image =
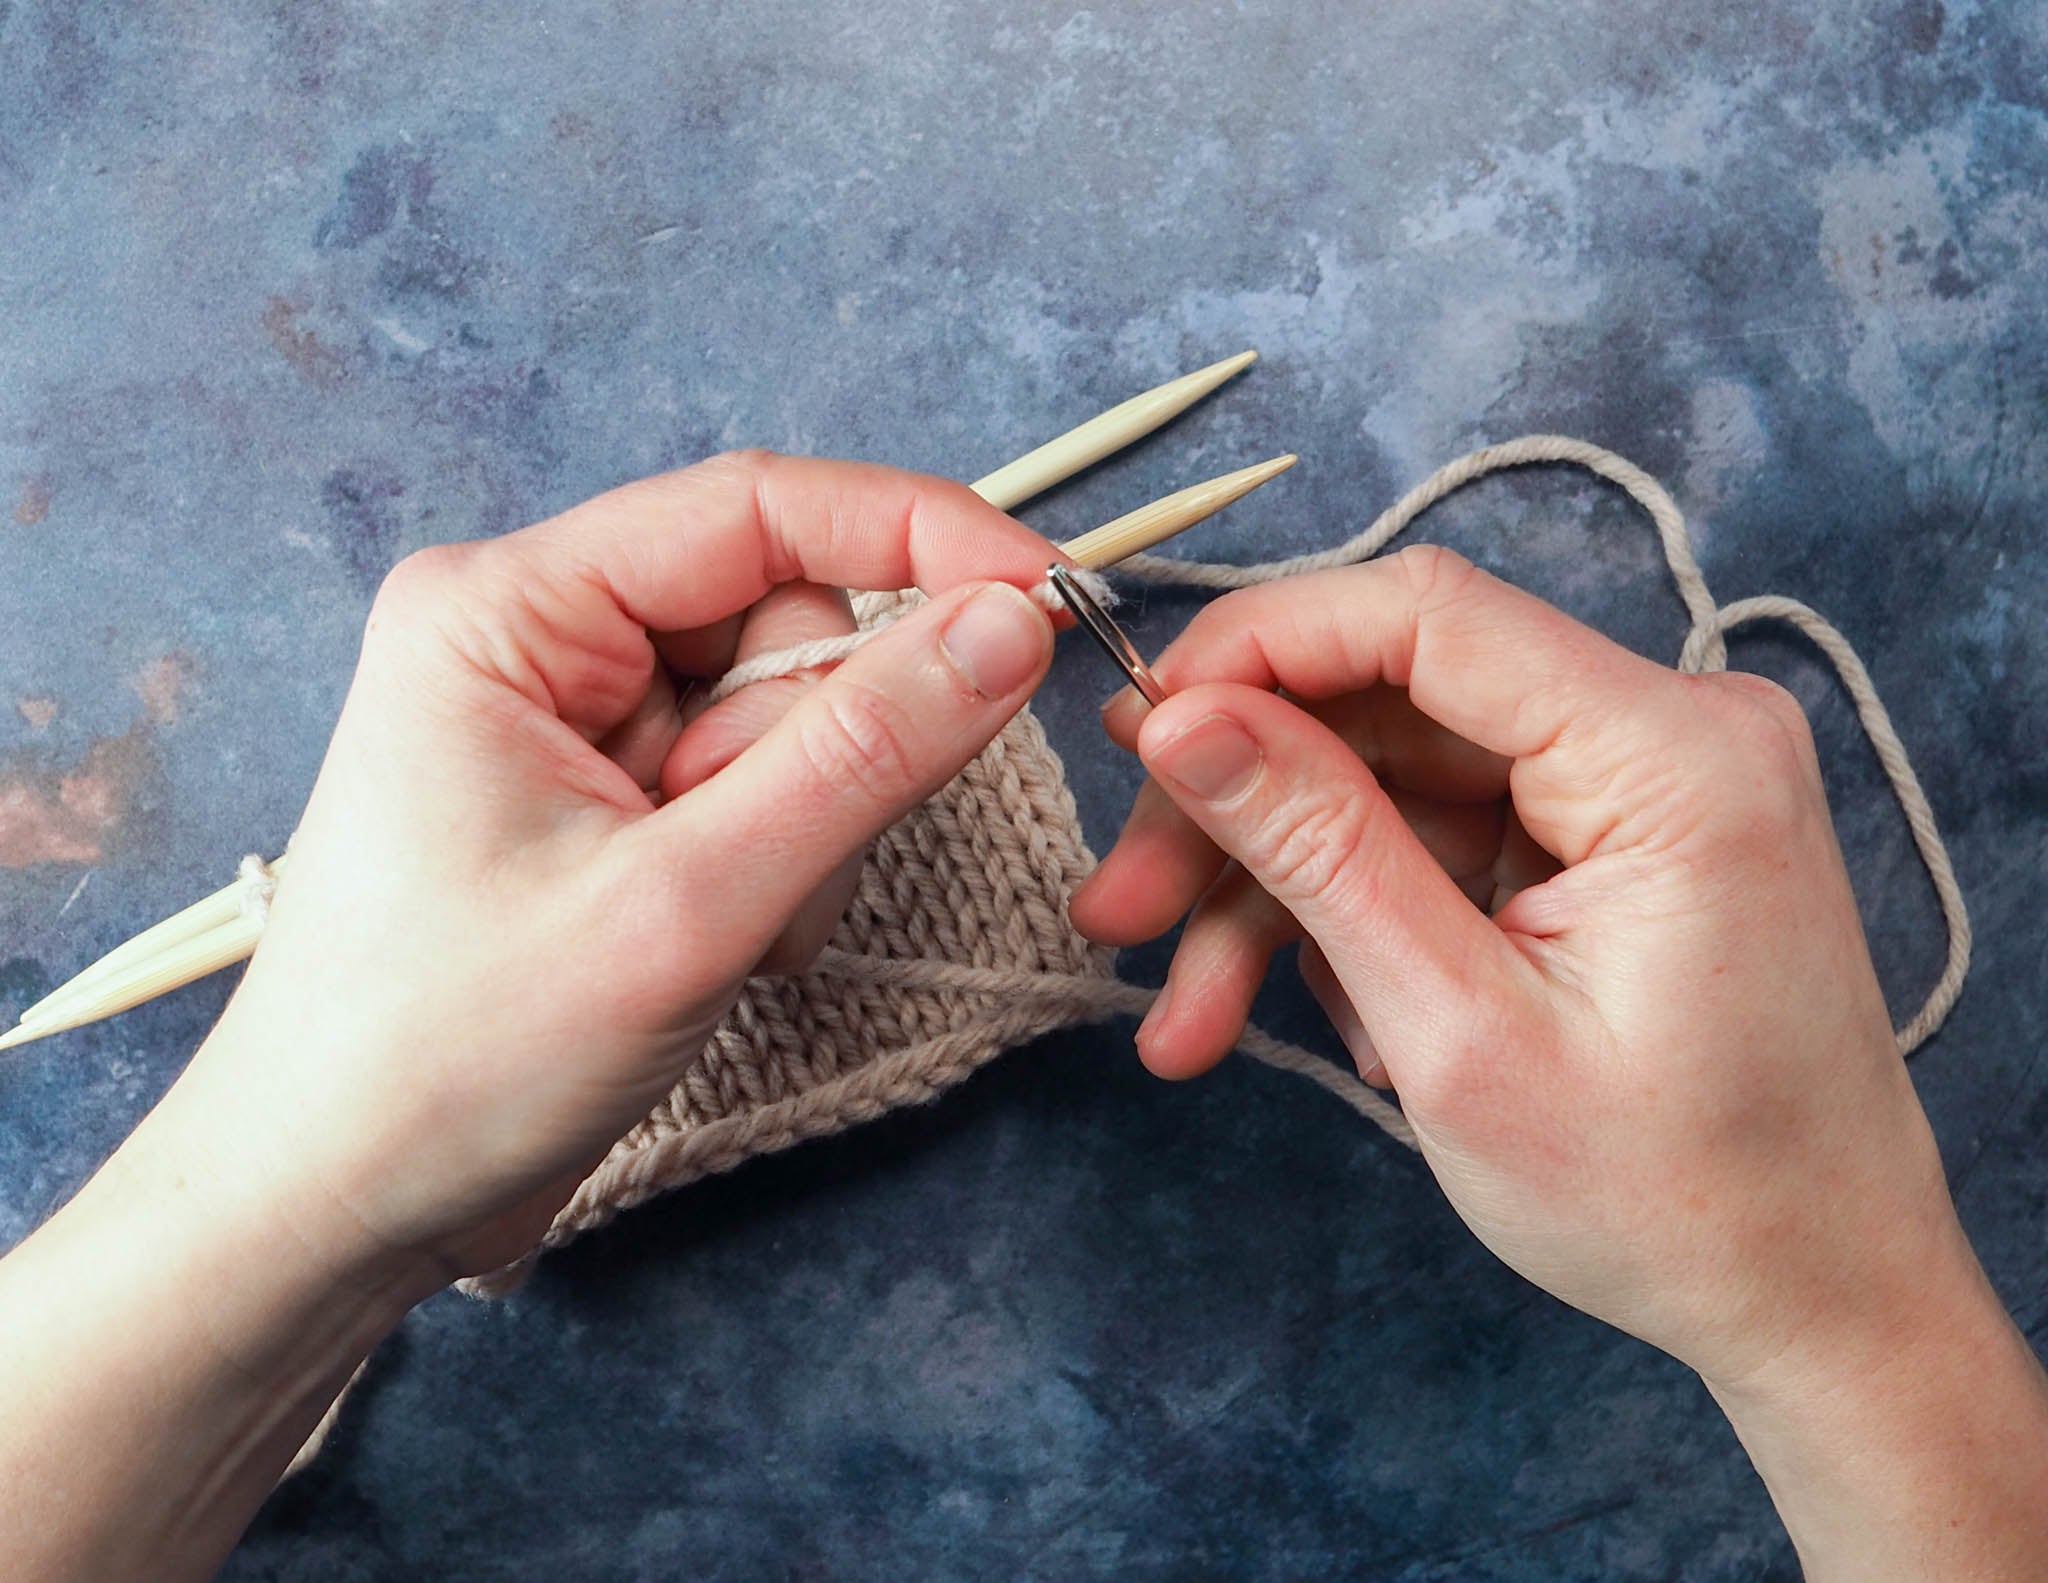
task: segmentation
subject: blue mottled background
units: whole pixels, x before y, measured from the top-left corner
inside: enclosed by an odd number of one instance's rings
[[[2048,568],[2048,7],[2032,1],[1135,5],[787,3],[138,7],[0,0],[0,1014],[285,838],[312,778],[379,575],[416,545],[514,528],[613,483],[744,441],[974,475],[1146,384],[1252,344],[1265,360],[1227,394],[1029,512],[1063,535],[1193,479],[1290,448],[1304,465],[1192,537],[1189,550],[1245,558],[1332,543],[1436,463],[1477,443],[1544,428],[1613,445],[1672,483],[1720,598],[1783,591],[1819,605],[1861,646],[1930,787],[1979,925],[1978,966],[1960,1010],[1915,1066],[1970,1233],[2037,1345],[2048,1322],[2044,925]],[[430,1302],[386,1349],[323,1465],[270,1503],[229,1578],[1786,1578],[1794,1568],[1765,1496],[1700,1388],[1682,1369],[1545,1299],[1474,1245],[1414,1162],[1310,1087],[1240,1064],[1187,1088],[1144,1080],[1119,1028],[1019,1051],[943,1103],[692,1188],[566,1253],[504,1306]],[[227,993],[220,981],[0,1062],[0,1242],[22,1236],[78,1184],[170,1080]],[[1475,487],[1425,529],[1654,656],[1675,655],[1681,621],[1646,527],[1612,493],[1540,472]],[[1881,972],[1903,1013],[1939,967],[1938,918],[1898,816],[1827,672],[1798,642],[1763,635],[1735,646],[1809,705]],[[1093,725],[1101,660],[1074,650],[1041,701],[1101,846],[1132,783]],[[1283,1032],[1325,1039],[1299,990],[1276,985],[1261,1013]],[[1155,646],[1192,607],[1155,594],[1136,627]]]

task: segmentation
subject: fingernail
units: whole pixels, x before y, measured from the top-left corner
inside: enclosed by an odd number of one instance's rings
[[[1123,732],[1123,741],[1135,736],[1149,706],[1135,688],[1125,686],[1110,696],[1101,707],[1101,717],[1104,729],[1114,740]]]
[[[1042,661],[1050,631],[1046,618],[1021,591],[1007,584],[990,584],[964,603],[943,628],[940,640],[945,656],[982,696],[994,699],[1011,693],[1034,674]]]
[[[1168,777],[1196,797],[1212,802],[1228,802],[1241,794],[1254,782],[1263,760],[1255,740],[1236,722],[1219,714],[1209,714],[1153,752],[1150,767]]]
[[[1338,1037],[1360,1070],[1363,1082],[1375,1087],[1390,1087],[1383,1064],[1377,1057],[1375,1046],[1350,1000],[1339,990],[1333,995],[1318,997]]]
[[[1351,1054],[1361,1063],[1374,1059],[1372,1045],[1361,1020],[1352,1004],[1341,990],[1321,1001],[1333,1029]]]
[[[1164,1020],[1171,995],[1171,981],[1158,991],[1134,1034],[1134,1042],[1144,1037],[1149,1030],[1156,1027]]]

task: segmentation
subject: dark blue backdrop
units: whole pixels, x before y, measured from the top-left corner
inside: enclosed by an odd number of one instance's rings
[[[1716,594],[1793,593],[1828,612],[1862,649],[1928,782],[1979,925],[1979,963],[1959,1012],[1915,1066],[1970,1233],[2037,1344],[2048,1321],[2044,924],[2044,511],[2048,487],[2048,7],[2031,3],[1288,3],[1168,7],[800,3],[131,7],[0,0],[0,1014],[284,839],[312,779],[378,576],[413,546],[514,528],[607,486],[738,442],[881,459],[971,477],[1135,389],[1250,344],[1266,359],[1222,398],[1028,513],[1064,535],[1185,482],[1289,448],[1303,465],[1186,546],[1242,559],[1330,544],[1451,454],[1534,428],[1586,435],[1651,467],[1688,507]],[[385,1350],[325,1461],[266,1509],[229,1578],[1789,1578],[1790,1553],[1732,1437],[1686,1372],[1532,1291],[1475,1246],[1415,1162],[1309,1086],[1240,1064],[1185,1089],[1145,1080],[1120,1027],[1021,1050],[940,1104],[692,1188],[554,1260],[510,1303],[430,1302]],[[22,1236],[85,1176],[167,1083],[221,1004],[225,981],[0,1060],[0,1243]],[[1425,529],[1661,659],[1682,629],[1648,529],[1610,492],[1538,473],[1480,485]],[[1896,1010],[1914,1005],[1940,963],[1933,899],[1848,711],[1816,658],[1790,639],[1743,637],[1735,660],[1785,679],[1812,710],[1865,917]],[[1099,848],[1133,784],[1092,720],[1103,662],[1074,649],[1041,700]],[[1272,1027],[1329,1046],[1291,981],[1261,1011]],[[1153,649],[1193,607],[1155,594],[1134,628]]]

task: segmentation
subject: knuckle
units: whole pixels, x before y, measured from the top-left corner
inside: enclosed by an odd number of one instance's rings
[[[1433,1031],[1431,1056],[1404,1076],[1400,1095],[1405,1107],[1441,1126],[1453,1126],[1471,1142],[1499,1136],[1495,1129],[1523,1117],[1527,1107],[1526,1080],[1539,1057],[1540,1041],[1532,1041],[1526,1028],[1519,1029],[1477,1007],[1467,1007]]]
[[[1712,679],[1721,693],[1739,700],[1751,711],[1759,713],[1778,725],[1804,729],[1806,716],[1795,697],[1781,685],[1766,677],[1752,673],[1730,671],[1719,673]]]
[[[446,544],[426,547],[408,554],[393,567],[381,583],[375,603],[386,614],[414,609],[421,603],[439,598],[450,584],[460,579],[471,560],[473,547],[465,544]]]
[[[914,720],[899,703],[861,683],[837,682],[816,690],[813,706],[800,712],[799,743],[812,776],[833,794],[849,793],[878,807],[893,806],[919,783]]]
[[[1756,697],[1756,706],[1778,742],[1796,751],[1802,758],[1810,755],[1814,746],[1810,720],[1793,695],[1777,683],[1758,677],[1751,690]]]
[[[659,936],[679,960],[697,961],[704,955],[720,915],[718,909],[706,906],[699,865],[678,863],[645,863],[638,853],[629,856],[622,848],[612,848],[609,863],[609,883],[601,887],[608,895],[633,897],[633,915],[659,930]]]
[[[715,999],[744,967],[733,959],[744,951],[740,932],[733,927],[731,898],[705,879],[706,865],[645,861],[644,853],[634,852],[629,863],[623,850],[611,870],[612,883],[601,888],[607,904],[587,922],[584,938],[615,944],[605,960],[652,969],[621,974],[617,988],[622,997],[635,993],[645,997],[643,1017],[673,1016],[677,1006]],[[654,963],[643,962],[633,942],[656,938],[664,943]]]
[[[1803,826],[1826,808],[1811,726],[1795,697],[1773,681],[1744,673],[1729,673],[1713,678],[1710,692],[1726,762],[1736,768],[1732,801],[1740,823],[1752,831],[1758,827],[1782,832]]]
[[[475,590],[478,554],[490,546],[461,543],[426,547],[401,558],[380,584],[366,623],[364,645],[366,654],[390,652],[394,642],[400,646],[444,629],[452,611],[461,607]]]
[[[1393,558],[1420,605],[1425,608],[1440,608],[1461,598],[1483,574],[1479,568],[1458,552],[1438,544],[1415,544],[1404,548]]]
[[[1744,739],[1759,753],[1782,769],[1803,771],[1815,758],[1813,736],[1807,716],[1795,698],[1785,688],[1767,678],[1745,675],[1733,689],[1742,702],[1742,714],[1738,727]]]
[[[1478,1082],[1470,1045],[1461,1040],[1447,1048],[1440,1044],[1430,1050],[1430,1059],[1413,1063],[1411,1069],[1402,1071],[1399,1093],[1403,1110],[1417,1117],[1426,1117],[1433,1125],[1465,1127],[1477,1101]]]
[[[802,572],[796,555],[778,538],[781,515],[776,508],[777,470],[784,457],[765,447],[749,447],[722,452],[689,469],[694,487],[707,490],[711,496],[745,503],[761,533],[768,581],[777,584],[798,579]]]
[[[1265,887],[1282,903],[1292,905],[1325,898],[1362,881],[1374,811],[1367,796],[1358,788],[1338,788],[1318,793],[1307,802],[1278,808],[1254,838],[1253,865]]]
[[[767,469],[777,460],[778,454],[769,448],[756,446],[733,449],[715,455],[699,465],[710,469],[750,476],[757,475]]]

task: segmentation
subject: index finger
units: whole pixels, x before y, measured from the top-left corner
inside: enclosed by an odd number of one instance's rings
[[[749,606],[775,585],[799,580],[852,589],[891,590],[914,586],[934,593],[970,580],[1000,580],[1027,588],[1039,581],[1056,553],[1046,541],[956,483],[879,466],[746,451],[722,455],[679,471],[624,485],[526,531],[531,544],[600,579],[622,611],[645,629],[671,631],[709,625]]]
[[[1666,761],[1684,735],[1683,679],[1437,546],[1415,546],[1394,556],[1231,593],[1203,610],[1152,667],[1169,693],[1210,681],[1283,689],[1301,699],[1325,699],[1383,683],[1403,688],[1422,713],[1480,747],[1515,761],[1509,784],[1529,832],[1566,863],[1580,862],[1614,829],[1627,801],[1657,778],[1640,772]]]

